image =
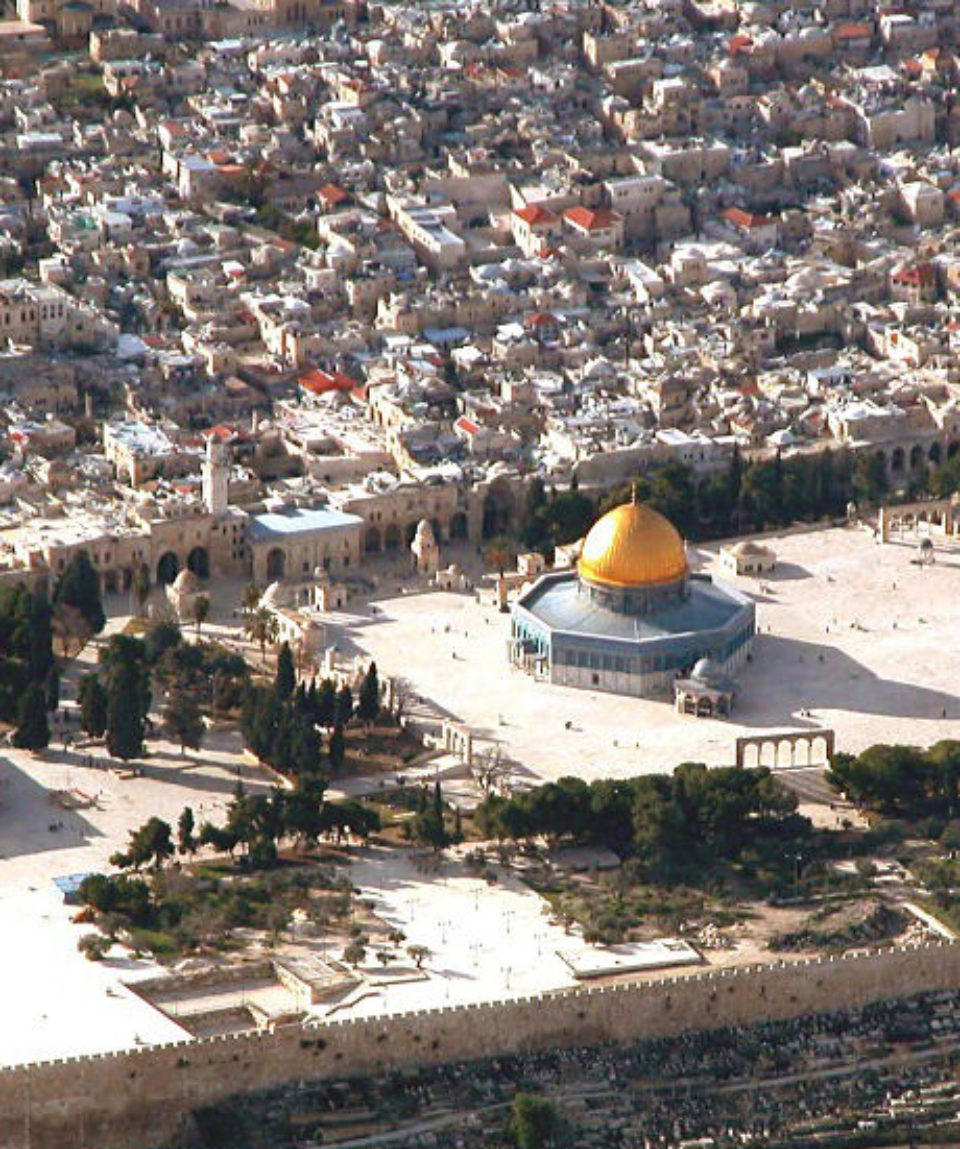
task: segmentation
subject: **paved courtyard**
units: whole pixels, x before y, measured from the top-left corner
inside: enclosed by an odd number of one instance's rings
[[[140,1043],[175,1040],[187,1036],[180,1028],[128,991],[121,983],[157,973],[155,964],[126,957],[101,963],[90,963],[77,949],[78,939],[90,929],[71,923],[75,909],[65,906],[53,878],[109,868],[107,858],[125,843],[128,830],[155,814],[174,824],[184,805],[192,805],[198,820],[217,819],[233,793],[239,767],[249,788],[263,784],[240,757],[236,738],[217,738],[199,754],[183,760],[174,748],[156,742],[142,778],[124,780],[110,771],[82,766],[83,755],[52,749],[41,757],[7,748],[0,751],[0,935],[4,940],[2,968],[4,982],[3,1017],[0,1026],[0,1065],[127,1047]],[[52,791],[77,790],[96,799],[95,807],[67,811],[50,802]]]
[[[687,759],[716,765],[733,763],[735,737],[769,730],[836,729],[841,749],[857,750],[879,740],[929,743],[941,738],[960,738],[960,649],[954,639],[960,623],[960,552],[940,552],[933,567],[918,566],[916,544],[878,545],[866,529],[851,527],[789,535],[771,540],[780,560],[778,571],[763,580],[730,579],[756,598],[759,630],[752,660],[740,674],[741,692],[732,719],[719,721],[680,716],[667,704],[539,683],[509,666],[505,652],[510,619],[466,594],[434,593],[389,597],[340,617],[331,637],[345,653],[369,655],[385,673],[405,678],[419,697],[414,712],[464,721],[482,738],[498,743],[522,770],[542,779],[577,774],[590,778],[666,770]],[[716,547],[690,551],[695,568],[716,570]]]

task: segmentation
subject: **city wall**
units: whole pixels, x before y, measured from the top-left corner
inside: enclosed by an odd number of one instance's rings
[[[18,1067],[0,1071],[0,1149],[150,1149],[181,1131],[191,1110],[235,1094],[308,1078],[376,1074],[391,1069],[564,1046],[627,1041],[725,1025],[784,1019],[810,1013],[849,1008],[929,990],[960,988],[960,943],[945,942],[841,957],[710,972],[643,983],[556,993],[510,1001],[283,1030],[273,1034],[225,1037]]]

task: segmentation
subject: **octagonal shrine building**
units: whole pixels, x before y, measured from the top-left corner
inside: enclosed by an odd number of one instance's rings
[[[690,573],[683,538],[664,516],[634,499],[601,517],[585,537],[576,570],[546,573],[521,594],[511,610],[510,662],[543,679],[557,684],[647,698],[672,698],[676,681],[686,678],[701,659],[708,659],[717,673],[731,677],[747,657],[755,632],[755,607],[751,598],[707,575]]]

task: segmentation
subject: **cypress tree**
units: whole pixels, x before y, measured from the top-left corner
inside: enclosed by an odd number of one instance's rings
[[[50,666],[44,679],[44,688],[46,708],[48,712],[53,712],[58,708],[60,700],[60,673],[58,668],[55,664]]]
[[[104,627],[106,619],[101,600],[98,576],[86,551],[82,549],[73,556],[57,583],[53,597],[54,604],[73,607],[79,610],[84,619],[94,633],[99,633]]]
[[[22,698],[18,710],[18,722],[13,739],[14,745],[19,748],[34,751],[45,748],[49,742],[49,728],[47,716],[45,692],[39,683],[31,682]]]
[[[337,723],[331,734],[328,749],[328,755],[332,774],[336,774],[342,769],[345,758],[345,739],[343,727]]]
[[[380,704],[380,689],[376,664],[371,662],[360,688],[358,704],[358,716],[365,722],[373,722],[379,714]]]
[[[348,723],[354,712],[354,707],[352,691],[349,686],[345,684],[336,695],[336,700],[334,718],[335,725],[340,726],[344,726]]]
[[[336,711],[336,695],[333,681],[326,677],[322,682],[317,693],[317,705],[315,719],[318,725],[329,727],[334,724]]]
[[[309,718],[301,714],[296,716],[292,731],[290,751],[290,763],[292,772],[298,776],[311,774],[317,771],[321,750],[319,738],[312,722]]]
[[[142,684],[139,669],[134,665],[126,663],[120,665],[110,677],[108,691],[107,720],[106,732],[108,749],[111,755],[126,761],[141,755],[144,748],[144,716],[142,708]]]
[[[274,687],[277,697],[282,701],[288,700],[293,694],[296,684],[296,674],[291,650],[288,642],[284,640],[279,652]]]
[[[26,661],[30,678],[36,681],[43,681],[54,665],[52,619],[51,607],[45,596],[24,593],[19,601],[17,611],[18,619],[14,644]]]
[[[280,717],[273,740],[268,753],[267,760],[274,769],[283,774],[293,773],[293,745],[294,737],[292,713],[286,709]]]
[[[108,704],[107,694],[98,675],[90,672],[81,679],[79,692],[81,723],[84,730],[93,737],[102,737],[106,729]]]

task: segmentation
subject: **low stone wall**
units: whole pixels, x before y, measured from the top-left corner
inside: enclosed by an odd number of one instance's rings
[[[841,957],[710,972],[629,985],[579,990],[472,1006],[282,1030],[270,1035],[249,1034],[178,1043],[121,1053],[37,1064],[0,1071],[0,1149],[150,1149],[174,1135],[191,1109],[240,1093],[307,1078],[379,1074],[390,1069],[558,1047],[632,1041],[733,1024],[746,1024],[848,1008],[925,991],[960,987],[960,944],[945,942]]]

